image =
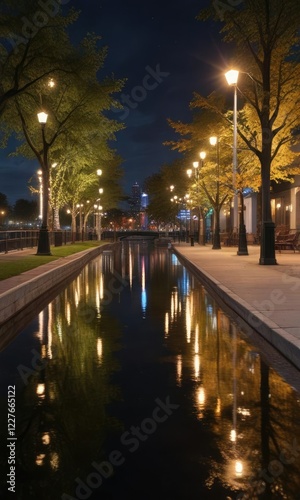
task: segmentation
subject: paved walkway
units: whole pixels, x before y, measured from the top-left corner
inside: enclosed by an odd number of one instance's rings
[[[259,246],[248,246],[249,256],[237,256],[237,247],[224,247],[220,250],[212,250],[210,245],[205,247],[197,245],[193,247],[184,243],[174,245],[175,251],[183,257],[208,288],[219,296],[225,304],[231,308],[246,324],[257,331],[300,369],[300,253],[289,251],[276,252],[277,266],[259,266]]]
[[[185,243],[177,243],[172,247],[182,258],[186,259],[186,263],[208,288],[219,296],[225,304],[229,307],[242,319],[243,325],[246,324],[257,331],[300,369],[300,253],[290,251],[276,252],[278,265],[272,266],[262,266],[258,264],[259,258],[259,246],[248,246],[249,256],[237,256],[237,247],[224,247],[220,250],[212,250],[211,244],[204,247],[197,244],[193,247]],[[42,266],[17,277],[11,278],[0,282],[0,294],[44,273],[46,268]],[[0,265],[5,265],[5,261],[17,259],[22,255],[35,253],[36,249],[26,249],[22,251],[11,252],[7,254],[0,254]],[[48,270],[62,265],[62,258],[45,265]]]

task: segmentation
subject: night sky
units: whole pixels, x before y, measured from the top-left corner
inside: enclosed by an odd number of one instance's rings
[[[223,75],[226,64],[226,48],[220,41],[217,25],[197,21],[195,17],[207,2],[192,0],[181,2],[175,2],[168,0],[156,0],[146,3],[139,0],[104,0],[70,0],[67,6],[73,6],[83,11],[73,30],[74,40],[81,38],[88,32],[95,32],[103,37],[103,44],[108,46],[108,56],[105,67],[105,74],[114,73],[117,78],[127,78],[127,83],[122,92],[126,110],[112,113],[113,117],[125,122],[126,129],[117,134],[117,141],[112,144],[124,160],[122,167],[124,171],[124,190],[129,193],[132,184],[137,181],[141,186],[145,178],[158,170],[165,163],[171,161],[176,157],[176,153],[172,152],[161,143],[173,137],[171,130],[167,123],[167,119],[190,121],[189,103],[195,90],[205,95],[222,86],[226,87]],[[28,183],[29,179],[39,167],[36,161],[29,162],[21,158],[7,158],[9,151],[0,150],[0,191],[7,195],[10,203],[21,197],[30,198]]]

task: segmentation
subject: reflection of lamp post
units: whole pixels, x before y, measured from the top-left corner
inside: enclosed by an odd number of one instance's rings
[[[229,70],[225,75],[228,84],[234,88],[234,96],[233,119],[233,178],[234,200],[234,231],[236,231],[238,226],[238,202],[236,184],[237,162],[237,84],[239,72],[236,70]],[[240,193],[241,209],[239,227],[239,231],[238,248],[237,255],[248,255],[246,232],[244,221],[244,209],[243,194],[241,189]]]
[[[214,227],[214,231],[213,244],[212,249],[221,249],[220,238],[220,213],[219,209],[220,199],[219,201],[220,195],[220,187],[219,178],[220,162],[219,141],[218,137],[213,136],[209,139],[211,146],[217,146],[217,174],[216,191],[215,208]]]
[[[43,146],[41,158],[40,160],[42,169],[42,183],[43,199],[42,224],[40,228],[38,242],[37,255],[51,255],[50,249],[50,245],[48,227],[48,213],[49,191],[49,175],[48,154],[48,150],[49,146],[46,141],[45,134],[45,126],[47,121],[48,115],[44,112],[39,112],[38,115],[38,120],[41,125],[42,135],[42,140]]]

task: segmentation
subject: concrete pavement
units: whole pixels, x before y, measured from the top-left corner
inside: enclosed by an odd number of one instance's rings
[[[180,243],[173,245],[173,249],[183,261],[186,266],[196,274],[209,291],[217,295],[237,316],[236,323],[241,317],[241,326],[246,324],[260,334],[300,370],[300,252],[286,251],[276,252],[277,266],[259,266],[259,246],[248,246],[249,256],[237,256],[237,247],[224,247],[220,250],[212,250],[211,245],[203,246]]]
[[[262,266],[258,264],[259,258],[259,246],[248,246],[249,256],[237,256],[237,247],[224,247],[220,250],[212,250],[211,244],[204,247],[197,244],[192,247],[187,243],[173,244],[173,249],[184,262],[203,283],[211,293],[218,296],[226,306],[230,308],[236,316],[236,322],[241,321],[241,326],[246,325],[260,334],[300,370],[300,251],[295,253],[289,250],[276,253],[278,265],[272,266]],[[45,291],[53,279],[52,275],[56,275],[57,279],[67,279],[67,275],[74,272],[75,268],[79,269],[87,259],[93,258],[99,250],[87,251],[54,261],[12,278],[0,282],[0,318],[7,320],[8,313],[4,315],[4,304],[8,308],[8,312],[12,313],[11,307],[13,304],[13,313],[17,312],[19,306],[26,307],[22,300],[25,295],[29,301],[33,287],[39,293],[36,287],[38,282],[41,290]],[[27,249],[6,254],[0,254],[0,265],[5,265],[5,261],[18,259],[20,255],[36,253],[36,249]]]

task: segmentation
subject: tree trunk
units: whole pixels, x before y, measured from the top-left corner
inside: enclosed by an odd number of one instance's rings
[[[58,231],[61,230],[59,214],[59,209],[56,205],[53,210],[54,213],[53,218],[53,229],[54,231]]]

